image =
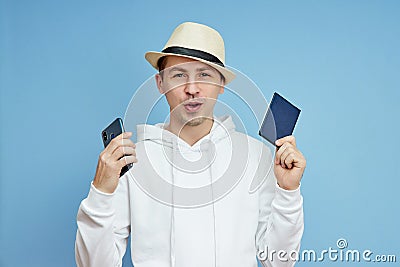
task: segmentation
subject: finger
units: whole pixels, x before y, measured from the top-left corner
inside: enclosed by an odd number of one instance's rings
[[[286,157],[284,161],[285,165],[289,167],[289,163],[291,163],[293,168],[305,168],[306,166],[306,161],[302,153],[299,151],[295,149],[294,149],[293,153],[291,153]]]
[[[138,161],[136,157],[137,156],[126,156],[122,157],[122,158],[118,160],[119,167],[121,168],[129,164],[133,163],[137,163]]]
[[[122,132],[122,133],[111,139],[113,140],[110,141],[110,145],[112,142],[116,142],[123,139],[130,139],[132,137],[133,133],[131,132]]]
[[[288,154],[284,160],[284,163],[288,169],[292,169],[294,166],[296,161],[296,157],[295,152],[292,152]]]
[[[117,139],[116,141],[114,138],[106,148],[108,152],[112,154],[117,149],[120,147],[129,147],[136,148],[136,145],[129,139],[125,139],[126,138],[122,139]]]
[[[288,163],[287,165],[286,162],[287,164],[287,159],[291,154],[295,153],[295,151],[293,147],[289,146],[290,147],[286,147],[285,151],[282,154],[280,158],[280,163],[282,166],[283,167],[289,167]]]
[[[131,138],[133,133],[131,132],[124,132],[122,133],[115,138],[114,139],[120,138],[118,139],[124,139]]]
[[[130,147],[125,147],[121,146],[123,147],[118,147],[112,154],[110,158],[111,158],[112,161],[117,161],[121,158],[127,155],[131,155],[136,156],[136,152],[134,148]]]
[[[131,147],[136,148],[136,146],[133,142],[132,140],[128,139],[123,139],[119,140],[116,140],[115,142],[116,146],[115,148],[119,147],[120,146],[127,146]]]
[[[297,153],[295,153],[294,162],[294,167],[303,168],[307,167],[306,166],[306,160],[304,156],[301,152],[302,151],[297,151]]]
[[[123,155],[121,156],[128,155],[132,155],[136,156],[136,152],[135,148],[123,146],[116,150],[116,151],[118,154],[122,152]]]
[[[281,164],[281,157],[282,155],[290,144],[288,143],[284,143],[277,151],[275,157],[275,164]]]
[[[275,141],[276,146],[278,146],[278,147],[283,145],[284,143],[288,142],[292,144],[292,145],[296,147],[296,140],[294,136],[292,135],[288,136],[286,136]]]

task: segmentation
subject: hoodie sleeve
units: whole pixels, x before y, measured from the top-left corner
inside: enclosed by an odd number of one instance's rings
[[[113,194],[104,193],[96,189],[92,184],[87,198],[82,201],[78,211],[77,220],[78,227],[75,244],[75,254],[76,262],[78,267],[87,267],[91,266],[100,267],[122,266],[122,259],[125,252],[130,231],[129,201],[127,181],[126,175],[120,178],[119,184],[116,190]]]
[[[257,252],[261,263],[265,266],[292,266],[296,263],[291,259],[290,255],[297,255],[300,248],[300,243],[302,236],[304,227],[303,212],[303,199],[300,193],[300,187],[295,190],[285,190],[279,187],[276,180],[272,166],[268,173],[263,185],[259,188],[259,216],[258,227],[256,237]],[[260,162],[272,162],[271,154],[268,150],[267,157]]]

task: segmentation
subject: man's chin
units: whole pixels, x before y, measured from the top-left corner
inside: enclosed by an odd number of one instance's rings
[[[190,126],[192,127],[201,125],[207,118],[205,117],[199,117],[191,119],[187,121],[186,120],[185,126]]]

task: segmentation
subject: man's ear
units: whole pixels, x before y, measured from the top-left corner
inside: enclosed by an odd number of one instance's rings
[[[219,94],[220,94],[224,93],[224,89],[225,83],[223,83],[220,87]]]
[[[163,82],[161,74],[159,74],[159,73],[155,75],[155,79],[156,83],[158,89],[161,94],[164,94],[163,83]]]

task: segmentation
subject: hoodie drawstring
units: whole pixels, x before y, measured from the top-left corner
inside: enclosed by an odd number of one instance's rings
[[[171,209],[170,230],[170,262],[171,267],[175,267],[175,260],[176,262],[175,255],[175,219],[174,204],[175,206],[174,199],[174,170],[174,160],[177,147],[176,139],[172,139],[171,164],[171,181],[172,185],[171,196],[171,205],[172,203]]]
[[[215,211],[214,194],[213,184],[212,167],[211,168],[212,165],[211,160],[212,160],[210,156],[209,150],[208,148],[208,153],[206,153],[208,156],[209,163],[210,161],[210,166],[208,167],[209,171],[210,181],[211,195],[213,218],[213,227],[214,247],[214,267],[217,267],[217,248],[216,229],[216,215]],[[212,144],[212,137],[211,135],[209,140],[208,138],[209,146],[209,148]],[[215,149],[214,152],[215,153],[216,153]]]

